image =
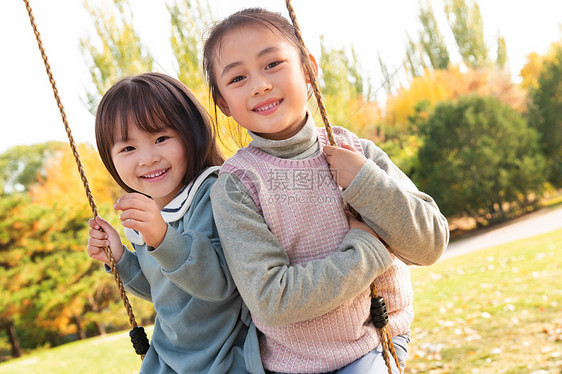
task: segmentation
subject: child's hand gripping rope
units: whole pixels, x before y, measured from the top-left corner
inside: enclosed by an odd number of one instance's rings
[[[349,186],[367,160],[363,154],[352,146],[342,142],[341,147],[327,145],[322,149],[326,155],[326,160],[330,166],[331,171],[335,181],[341,187],[345,189]]]

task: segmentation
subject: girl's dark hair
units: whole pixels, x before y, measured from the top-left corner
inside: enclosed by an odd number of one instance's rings
[[[124,78],[113,85],[105,94],[99,104],[96,115],[95,124],[95,134],[98,151],[105,166],[117,183],[127,192],[135,192],[124,183],[117,172],[111,156],[111,150],[118,139],[128,139],[128,124],[134,124],[139,130],[151,133],[161,131],[167,128],[174,129],[180,135],[186,154],[188,166],[183,182],[187,184],[193,179],[204,169],[210,166],[221,165],[224,159],[217,145],[213,131],[212,120],[206,109],[202,106],[190,90],[181,82],[167,75],[152,72]]]
[[[280,35],[294,45],[300,56],[303,66],[308,65],[308,52],[296,36],[293,25],[279,13],[270,11],[260,8],[249,8],[234,13],[215,25],[210,31],[204,45],[203,56],[203,67],[209,87],[210,95],[216,103],[217,99],[221,97],[215,77],[215,68],[216,56],[220,47],[223,37],[230,31],[246,25],[261,25]]]

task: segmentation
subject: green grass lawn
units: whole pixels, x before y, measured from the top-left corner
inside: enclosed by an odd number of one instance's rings
[[[530,373],[541,374],[562,372],[562,229],[550,233],[441,261],[430,267],[412,268],[412,280],[415,297],[415,318],[412,328],[412,339],[407,366],[407,373]]]
[[[8,361],[0,364],[0,374],[79,374],[87,373],[122,374],[129,374],[138,373],[141,365],[140,356],[136,355],[129,339],[128,330],[103,336],[70,343],[50,349],[37,351],[17,359]],[[150,339],[153,327],[145,328]]]
[[[413,324],[407,373],[486,373],[533,374],[562,373],[562,229],[554,232],[441,261],[430,267],[412,268],[412,282],[414,287],[416,316]],[[0,364],[0,374],[41,374],[138,373],[140,360],[131,347],[127,331],[68,344],[48,350],[40,351]]]

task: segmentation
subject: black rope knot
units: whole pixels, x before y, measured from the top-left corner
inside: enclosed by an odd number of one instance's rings
[[[375,327],[380,329],[388,324],[388,316],[384,299],[380,297],[372,297],[371,300],[370,312],[371,318]]]
[[[129,334],[135,351],[138,355],[145,355],[149,348],[149,341],[146,333],[143,327],[138,326],[130,330]]]

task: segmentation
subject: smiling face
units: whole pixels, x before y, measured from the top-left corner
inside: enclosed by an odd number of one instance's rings
[[[306,122],[307,78],[300,57],[294,45],[265,26],[254,24],[247,24],[225,34],[216,52],[217,61],[214,69],[214,73],[220,94],[217,104],[225,114],[231,116],[243,127],[267,139],[278,140],[286,139],[297,133]]]
[[[135,125],[128,124],[128,139],[117,139],[111,150],[111,157],[116,170],[124,183],[133,190],[143,193],[151,197],[161,209],[169,203],[183,187],[183,180],[187,170],[187,157],[183,143],[177,131],[170,128],[165,128],[157,132],[152,133],[139,130]]]

